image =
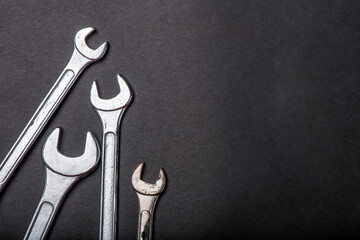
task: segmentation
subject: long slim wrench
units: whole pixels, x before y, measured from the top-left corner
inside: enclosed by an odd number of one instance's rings
[[[133,95],[126,81],[119,75],[117,75],[118,83],[120,88],[120,92],[115,98],[103,100],[99,98],[96,81],[95,80],[92,86],[90,99],[93,106],[96,110],[102,121],[103,134],[102,149],[102,166],[101,189],[100,229],[99,237],[103,240],[108,239],[112,240],[116,239],[117,217],[118,193],[118,169],[119,165],[118,160],[118,152],[119,126],[124,112],[131,102]]]
[[[141,175],[144,163],[141,163],[134,172],[132,176],[132,185],[137,195],[139,202],[139,214],[138,231],[137,240],[152,240],[153,218],[154,212],[157,200],[164,189],[166,184],[166,180],[164,170],[160,168],[160,172],[158,178],[155,184],[148,183],[141,180]]]
[[[42,196],[24,238],[26,240],[44,239],[53,221],[56,214],[64,199],[71,189],[80,179],[84,177],[96,168],[99,162],[100,150],[95,137],[92,133],[88,132],[85,146],[85,150],[82,156],[71,158],[62,155],[57,149],[59,138],[60,128],[56,128],[50,135],[46,141],[43,148],[43,159],[46,170],[46,181]]]
[[[67,65],[57,80],[36,111],[3,161],[0,166],[0,192],[1,192],[26,153],[35,141],[38,136],[69,90],[82,71],[90,64],[102,58],[106,51],[108,44],[107,42],[103,43],[100,47],[95,50],[89,48],[87,45],[85,40],[87,36],[96,29],[89,27],[81,30],[75,36],[74,50],[72,56]]]

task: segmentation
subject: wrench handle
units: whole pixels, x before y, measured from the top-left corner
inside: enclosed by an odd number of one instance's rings
[[[112,240],[116,239],[117,221],[118,188],[118,154],[118,138],[116,132],[106,132],[103,139],[102,166],[101,195],[100,238],[102,240]]]
[[[49,230],[51,225],[58,210],[66,195],[79,178],[77,177],[65,177],[54,172],[46,167],[46,179],[47,181],[41,198],[32,219],[24,238],[24,240],[31,240],[44,239]]]
[[[53,220],[55,216],[55,206],[52,204],[43,200],[42,200],[38,206],[24,238],[24,240],[40,239],[44,239]]]
[[[152,222],[152,216],[148,210],[143,210],[139,215],[139,219],[138,236],[138,240],[151,240]]]
[[[145,195],[138,192],[136,192],[139,202],[139,213],[138,226],[138,230],[137,239],[140,240],[151,240],[152,238],[153,224],[153,217],[157,201],[160,195]]]
[[[75,48],[72,56],[68,64],[63,71],[34,114],[3,161],[0,166],[0,193],[27,152],[39,135],[57,108],[81,72],[93,61],[86,58],[78,52],[76,48]]]

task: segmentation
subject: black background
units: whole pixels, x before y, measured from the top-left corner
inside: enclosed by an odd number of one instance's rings
[[[89,93],[92,81],[97,79],[102,98],[111,98],[117,94],[116,73],[121,73],[131,85],[135,96],[122,121],[120,147],[120,199],[118,223],[118,235],[120,239],[136,239],[138,202],[130,184],[131,174],[140,162],[146,162],[143,179],[154,183],[161,166],[166,170],[168,185],[156,208],[154,238],[159,239],[360,239],[360,156],[359,143],[360,97],[360,1],[133,1],[17,1],[3,0],[0,4],[0,156],[5,156],[70,58],[73,48],[73,39],[77,31],[91,25],[98,30],[87,41],[94,49],[106,40],[111,45],[105,58],[86,69],[77,81],[0,196],[0,239],[22,239],[40,198],[45,179],[40,150],[45,139],[54,128],[59,126],[63,129],[60,146],[61,152],[69,156],[82,155],[86,132],[92,131],[101,139],[101,122],[89,102]],[[95,172],[78,183],[70,193],[51,228],[48,239],[97,239],[99,230],[100,185],[100,167]]]

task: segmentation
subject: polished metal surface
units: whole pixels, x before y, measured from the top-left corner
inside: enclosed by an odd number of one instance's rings
[[[116,239],[118,194],[118,169],[119,163],[118,157],[119,125],[124,112],[131,102],[133,95],[126,81],[120,76],[120,75],[116,75],[120,89],[120,93],[115,97],[111,99],[103,99],[99,98],[97,86],[95,80],[92,86],[90,99],[92,104],[96,110],[102,121],[103,134],[102,151],[102,166],[101,189],[100,229],[100,239]]]
[[[27,240],[44,239],[53,221],[56,214],[64,199],[71,189],[80,179],[84,177],[96,168],[99,162],[100,151],[99,146],[94,135],[89,132],[87,134],[85,150],[82,156],[71,158],[67,157],[59,153],[57,148],[59,139],[60,129],[56,128],[50,135],[44,144],[43,153],[43,159],[46,169],[46,180],[44,189],[41,198],[24,238]]]
[[[108,44],[107,42],[103,43],[100,47],[95,50],[88,47],[85,40],[87,36],[96,29],[89,27],[81,30],[76,34],[73,54],[67,65],[61,74],[32,117],[3,161],[0,166],[0,193],[6,184],[7,183],[26,153],[32,145],[51,117],[77,78],[86,67],[92,63],[102,58],[106,52]]]
[[[138,231],[137,240],[152,240],[153,218],[154,212],[157,201],[160,195],[164,191],[166,184],[166,179],[165,174],[163,169],[161,169],[159,174],[158,179],[155,184],[148,183],[141,180],[141,175],[143,168],[144,163],[141,163],[134,172],[132,176],[132,185],[137,195],[139,202],[139,210]]]

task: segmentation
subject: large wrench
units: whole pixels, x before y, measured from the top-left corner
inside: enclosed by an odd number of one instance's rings
[[[138,231],[137,240],[152,240],[153,218],[156,203],[160,195],[163,191],[165,187],[166,183],[166,179],[165,177],[164,170],[160,168],[160,172],[158,178],[155,184],[148,183],[141,180],[141,175],[144,163],[141,163],[134,172],[132,176],[132,185],[137,195],[139,202],[139,210]]]
[[[132,100],[132,93],[126,81],[119,75],[117,75],[118,82],[120,89],[120,93],[114,98],[105,100],[99,98],[96,81],[95,80],[92,86],[90,99],[92,104],[96,110],[102,121],[103,134],[102,151],[102,166],[101,189],[100,229],[100,239],[116,239],[117,217],[118,191],[118,153],[119,125],[124,112]]]
[[[42,196],[24,238],[26,240],[44,239],[50,227],[59,208],[70,189],[82,178],[91,172],[98,166],[100,153],[99,147],[95,137],[92,133],[88,132],[87,134],[85,150],[83,155],[75,158],[66,157],[59,153],[57,148],[58,144],[60,129],[56,128],[50,135],[46,141],[43,150],[43,159],[46,169],[46,181]]]
[[[107,42],[103,43],[100,47],[95,50],[89,48],[85,41],[86,37],[96,29],[89,27],[81,30],[75,36],[74,50],[72,56],[67,65],[49,92],[36,111],[3,161],[0,166],[0,192],[1,192],[26,153],[35,141],[38,136],[69,90],[82,71],[90,64],[102,58],[106,51],[108,46]]]

